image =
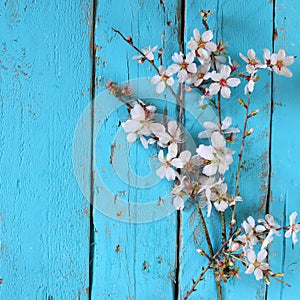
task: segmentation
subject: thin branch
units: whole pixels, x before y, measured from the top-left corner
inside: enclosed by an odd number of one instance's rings
[[[212,263],[215,259],[215,258],[219,256],[219,255],[225,247],[226,247],[230,240],[235,238],[241,231],[241,229],[237,229],[233,234],[229,236],[229,237],[222,245],[219,249],[213,256],[210,261],[202,271],[198,277],[194,282],[193,280],[193,284],[190,290],[189,290],[184,298],[184,300],[187,300],[191,294],[195,291],[195,289],[199,283],[203,278],[205,274],[209,269]]]
[[[143,58],[143,59],[148,61],[160,76],[159,69],[155,64],[154,61],[148,59],[142,51],[137,47],[134,44],[131,37],[126,37],[118,30],[114,28],[112,28],[114,32],[121,36],[122,39],[127,43],[140,54]],[[167,85],[167,87],[175,98],[179,106],[182,106],[182,101],[175,92],[172,87]]]
[[[238,165],[237,173],[236,178],[236,182],[235,195],[238,196],[239,194],[239,188],[240,180],[242,165],[243,155],[245,144],[245,140],[247,136],[246,131],[247,133],[247,125],[249,117],[249,108],[251,100],[251,95],[249,92],[248,95],[247,105],[244,105],[245,109],[245,117],[243,129],[243,135],[241,144],[240,151],[238,155],[239,158]],[[232,231],[233,227],[235,224],[235,220],[236,204],[235,204],[232,209],[232,213],[230,229],[230,234]]]

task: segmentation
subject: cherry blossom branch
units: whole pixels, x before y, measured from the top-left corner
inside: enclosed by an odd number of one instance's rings
[[[201,222],[206,238],[209,250],[209,252],[211,257],[214,257],[214,253],[212,244],[211,240],[206,223],[205,219],[198,201],[196,196],[194,196],[194,199],[197,210],[200,217]],[[220,283],[217,279],[215,267],[214,269],[214,274],[217,287],[218,299],[218,300],[222,300],[222,288]]]
[[[209,10],[205,11],[207,10],[202,10],[200,15],[202,18],[202,23],[205,28],[208,32],[209,28],[209,26],[207,22],[208,16],[211,15],[211,11]]]
[[[249,93],[248,92],[247,103],[246,105],[243,100],[239,99],[240,104],[245,108],[245,118],[243,128],[243,133],[241,145],[239,154],[238,155],[239,158],[238,163],[238,167],[237,171],[236,180],[235,195],[238,196],[239,194],[239,188],[241,173],[242,166],[243,154],[245,146],[245,140],[248,135],[247,134],[247,125],[249,117],[249,108],[251,100],[251,94]],[[234,226],[236,222],[235,220],[236,204],[235,204],[232,209],[232,214],[230,226],[230,233],[232,232],[233,226]]]
[[[275,280],[288,287],[291,287],[291,285],[284,281],[280,279],[273,273],[269,270],[263,270],[264,274],[271,277]],[[237,255],[226,252],[222,252],[223,254],[228,256],[236,260],[240,261],[246,269],[249,267],[249,264],[244,260],[237,256]],[[265,278],[265,281],[269,282],[267,278]]]
[[[210,256],[214,256],[214,252],[213,249],[212,244],[208,230],[204,216],[202,212],[202,210],[196,197],[197,196],[194,196],[194,200],[198,213],[199,214],[201,223],[204,230],[204,232],[207,242],[209,250]]]
[[[190,290],[189,290],[184,298],[184,300],[187,300],[192,293],[196,291],[195,289],[199,283],[203,278],[205,274],[210,268],[211,265],[215,259],[219,256],[222,251],[228,244],[230,240],[235,238],[236,236],[240,234],[242,230],[239,228],[240,229],[236,229],[236,231],[229,236],[227,240],[223,243],[219,249],[210,259],[210,261],[202,271],[195,281],[194,279],[193,282],[193,284]]]
[[[217,105],[218,117],[219,127],[219,131],[222,135],[222,128],[221,130],[222,125],[221,108],[221,93],[219,90],[218,95],[218,101]],[[224,212],[221,212],[221,217],[222,235],[222,241],[225,241],[226,239],[226,220]],[[223,175],[220,175],[220,178],[223,179]]]
[[[127,43],[140,54],[143,58],[143,59],[148,61],[158,74],[160,74],[159,72],[159,68],[155,65],[154,61],[148,59],[144,53],[137,47],[135,46],[131,37],[126,37],[118,30],[114,28],[111,29],[116,33]],[[167,86],[171,93],[175,98],[179,106],[182,107],[182,100],[175,92],[171,86]]]

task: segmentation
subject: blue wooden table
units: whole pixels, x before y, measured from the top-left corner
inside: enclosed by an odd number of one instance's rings
[[[26,0],[1,0],[0,7],[0,208],[1,247],[0,270],[0,300],[46,299],[50,300],[89,299],[143,300],[152,299],[182,299],[206,261],[194,250],[203,243],[203,235],[192,208],[147,223],[121,222],[122,210],[111,217],[90,204],[107,196],[97,184],[95,172],[100,174],[117,199],[127,199],[128,205],[126,213],[134,213],[136,202],[159,201],[170,187],[167,183],[148,188],[140,187],[126,173],[130,169],[141,176],[146,176],[150,165],[140,157],[155,155],[155,151],[147,152],[135,145],[130,150],[114,140],[120,129],[119,120],[127,120],[124,106],[114,110],[107,95],[103,97],[104,85],[110,78],[118,82],[155,75],[147,64],[139,65],[130,58],[137,54],[112,31],[113,27],[132,37],[139,47],[159,45],[164,48],[163,58],[166,65],[170,63],[173,52],[184,48],[195,26],[201,29],[200,9],[210,9],[214,15],[208,20],[217,37],[227,43],[232,58],[239,60],[238,53],[253,48],[261,55],[263,48],[275,49],[284,48],[291,55],[300,56],[300,2],[296,0],[264,0],[256,1],[232,0],[104,0],[54,0],[48,1]],[[254,95],[254,106],[261,112],[251,124],[256,134],[248,141],[241,187],[244,203],[237,221],[241,221],[251,213],[254,217],[269,211],[279,220],[286,222],[290,213],[299,208],[300,195],[299,178],[300,160],[299,151],[300,105],[298,93],[300,64],[298,59],[293,67],[294,77],[290,79],[265,75]],[[285,280],[293,286],[288,288],[273,280],[268,288],[263,282],[257,283],[254,276],[243,275],[241,279],[224,285],[224,299],[279,299],[283,300],[300,299],[300,262],[299,247],[292,250],[290,241],[284,241],[281,237],[270,249],[275,270],[285,273]],[[213,274],[209,274],[190,299],[217,299]],[[76,150],[82,160],[82,179],[74,170],[74,139],[78,138],[76,129],[85,111],[85,118]],[[223,107],[238,123],[242,118],[234,104]],[[125,170],[124,181],[116,177],[112,171],[116,167]],[[171,102],[168,106],[169,113],[175,118],[178,111]],[[116,162],[118,155],[126,159]]]

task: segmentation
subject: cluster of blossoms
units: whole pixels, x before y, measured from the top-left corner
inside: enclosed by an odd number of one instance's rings
[[[160,167],[155,171],[158,176],[174,182],[174,187],[172,191],[173,203],[177,210],[184,210],[186,200],[195,203],[201,219],[203,207],[207,209],[207,217],[211,216],[214,210],[222,215],[225,221],[224,212],[231,207],[232,217],[230,223],[230,229],[231,235],[223,237],[227,241],[219,252],[219,256],[213,259],[202,250],[196,250],[201,254],[208,256],[218,280],[226,281],[231,277],[240,277],[236,262],[242,262],[246,270],[246,274],[254,273],[257,280],[264,279],[269,284],[269,277],[277,278],[284,274],[272,272],[268,261],[268,248],[274,237],[280,235],[280,231],[285,231],[285,238],[292,236],[293,245],[298,241],[296,235],[300,230],[300,225],[295,222],[296,211],[290,217],[290,225],[281,228],[275,221],[274,217],[268,214],[262,219],[255,220],[250,216],[242,223],[242,227],[234,236],[233,227],[237,224],[234,217],[237,204],[243,200],[239,192],[240,173],[245,139],[252,134],[253,128],[247,129],[247,121],[258,114],[258,110],[249,111],[251,95],[259,78],[258,74],[261,70],[265,69],[290,78],[292,74],[288,68],[294,61],[294,56],[286,56],[284,49],[272,54],[267,48],[263,50],[263,60],[258,59],[253,49],[248,50],[247,57],[240,52],[240,56],[246,65],[244,71],[239,71],[238,63],[232,63],[231,59],[226,52],[226,46],[221,41],[213,42],[213,31],[207,30],[201,34],[198,29],[194,29],[192,38],[187,44],[188,54],[176,53],[172,56],[173,63],[167,67],[155,65],[155,53],[161,54],[161,50],[157,50],[157,46],[145,48],[139,51],[140,55],[133,57],[142,63],[148,60],[158,73],[151,78],[151,83],[156,85],[156,92],[160,94],[167,88],[177,95],[172,89],[175,74],[179,82],[185,85],[185,92],[195,89],[201,93],[200,103],[203,108],[204,101],[215,108],[218,112],[219,118],[217,124],[209,121],[203,124],[204,130],[199,132],[198,137],[201,141],[193,153],[188,150],[181,150],[184,139],[182,126],[175,121],[163,122],[158,122],[155,115],[157,108],[153,105],[148,105],[139,99],[132,102],[129,109],[130,117],[122,125],[127,134],[127,140],[131,143],[139,139],[145,148],[155,145],[159,149],[158,156]],[[232,118],[228,116],[221,120],[221,98],[231,99],[231,89],[240,85],[244,81],[244,91],[248,99],[247,104],[241,99],[237,100],[246,111],[246,116],[243,131],[241,135],[242,143],[239,158],[235,193],[230,193],[225,179],[226,173],[233,162],[235,152],[230,149],[230,145],[240,133],[239,129],[232,125]],[[126,38],[117,31],[131,46],[136,49],[131,38]],[[217,101],[213,99],[216,95]]]
[[[240,56],[246,64],[246,71],[244,75],[237,74],[238,65],[230,63],[232,58],[228,57],[228,63],[226,66],[226,47],[220,40],[217,44],[212,41],[213,37],[213,31],[207,30],[201,36],[198,29],[194,29],[194,35],[188,43],[187,47],[190,51],[185,55],[182,53],[176,53],[171,57],[174,63],[166,68],[159,66],[159,74],[154,76],[150,82],[157,85],[156,89],[157,93],[162,93],[167,86],[173,86],[175,82],[173,76],[177,74],[177,78],[179,82],[184,83],[191,87],[196,87],[203,86],[206,98],[218,94],[219,90],[224,98],[230,98],[231,94],[230,88],[238,86],[242,81],[236,77],[242,77],[246,79],[245,94],[253,92],[255,83],[258,79],[257,72],[261,69],[268,69],[280,75],[291,77],[292,73],[288,68],[294,61],[294,56],[286,56],[285,51],[281,49],[276,53],[271,54],[269,49],[264,49],[263,53],[263,62],[256,57],[256,52],[252,49],[248,50],[247,57],[240,52]],[[150,57],[150,60],[154,60],[154,53],[158,47],[151,48],[150,45],[144,52],[146,57]],[[139,58],[142,56],[138,56],[134,58]]]

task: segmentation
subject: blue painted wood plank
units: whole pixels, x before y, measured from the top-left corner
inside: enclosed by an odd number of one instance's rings
[[[272,162],[272,173],[271,182],[272,200],[270,208],[271,214],[283,225],[289,225],[289,215],[295,211],[299,211],[299,171],[300,163],[298,147],[299,147],[299,139],[297,138],[299,130],[299,109],[300,109],[298,92],[299,78],[299,59],[297,58],[294,65],[290,67],[294,75],[292,78],[287,78],[274,74],[274,109],[272,127],[272,150],[271,154]],[[273,281],[268,289],[268,299],[297,299],[300,290],[299,285],[300,257],[298,243],[293,251],[291,239],[286,240],[282,236],[274,244],[271,249],[272,256],[271,263],[275,271],[285,273],[283,280],[292,285],[290,288]],[[275,14],[275,25],[278,33],[278,37],[275,41],[275,51],[282,49],[287,50],[287,54],[299,57],[300,53],[299,49],[300,41],[299,36],[300,18],[299,14],[300,8],[299,1],[276,1]]]
[[[0,299],[88,299],[89,269],[89,204],[82,196],[73,173],[72,158],[72,144],[74,129],[82,111],[90,100],[89,92],[91,71],[89,17],[92,1],[31,1],[1,1],[0,8],[0,48],[0,92],[1,96],[0,121],[0,183],[1,245],[0,276],[3,280],[0,289]]]
[[[186,39],[189,40],[195,27],[199,28],[201,32],[205,31],[201,23],[200,11],[203,9],[212,11],[213,15],[208,22],[216,37],[228,45],[228,52],[233,60],[240,62],[242,67],[244,65],[239,57],[239,52],[246,53],[248,49],[253,48],[262,59],[262,48],[272,48],[272,21],[273,17],[272,6],[269,1],[262,1],[258,4],[241,1],[187,1],[186,21]],[[271,99],[270,86],[270,79],[266,74],[261,76],[261,81],[257,83],[257,87],[253,95],[252,108],[260,110],[259,116],[249,122],[249,128],[254,127],[254,134],[248,139],[244,158],[246,163],[242,175],[240,192],[244,200],[238,208],[237,223],[239,224],[250,214],[255,217],[264,213],[268,189],[269,164],[268,160],[269,142],[270,104]],[[195,252],[196,248],[206,248],[206,242],[202,232],[200,223],[198,230],[193,230],[198,221],[191,209],[183,212],[183,220],[181,264],[181,278],[180,289],[182,298],[190,288],[192,284],[191,278],[195,278],[201,273],[201,266],[206,266],[207,260]],[[245,275],[242,270],[241,275],[243,279],[223,284],[223,299],[264,299],[265,293],[265,287],[263,283],[257,283],[254,276]],[[243,108],[237,103],[237,98],[243,96],[243,85],[233,92],[231,100],[223,100],[223,116],[232,116],[233,124],[241,126],[244,114]],[[188,299],[218,299],[213,274],[209,273],[207,278],[199,284],[197,291]],[[212,234],[213,243],[216,251],[220,245],[215,239],[220,233],[220,220],[215,212],[213,216],[214,220],[209,220],[209,227]],[[230,191],[234,193],[234,183],[237,166],[237,154],[235,154],[235,162],[231,167],[231,172],[225,175]],[[232,149],[237,151],[242,137],[238,136],[237,143]],[[259,27],[259,34],[253,35]]]
[[[174,299],[176,270],[176,215],[146,224],[134,224],[134,203],[144,203],[153,201],[159,205],[159,200],[169,193],[171,186],[165,182],[161,182],[155,186],[145,187],[146,181],[140,181],[143,187],[138,187],[139,178],[150,173],[148,160],[154,162],[157,149],[144,150],[141,145],[136,144],[131,147],[130,152],[128,143],[124,139],[120,142],[116,139],[117,133],[121,131],[119,121],[125,121],[128,116],[125,106],[109,114],[99,132],[95,132],[95,164],[99,174],[105,181],[110,191],[116,195],[116,205],[123,199],[129,203],[124,213],[131,214],[133,223],[122,223],[122,212],[111,218],[94,208],[95,244],[93,266],[93,276],[92,299]],[[110,0],[99,4],[97,11],[95,39],[96,54],[97,58],[96,79],[98,87],[98,94],[100,98],[104,83],[110,79],[118,82],[146,76],[151,76],[155,74],[148,64],[138,65],[131,57],[137,54],[112,31],[112,27],[119,29],[126,36],[131,36],[138,47],[155,46],[162,47],[167,50],[164,54],[164,63],[170,63],[171,55],[170,49],[179,49],[178,42],[178,35],[180,8],[179,1],[124,1]],[[103,105],[95,106],[94,119],[97,123],[99,113],[104,104],[107,108],[109,100],[104,100]],[[95,185],[95,199],[106,198],[105,193]],[[175,106],[167,105],[169,116],[176,118]],[[162,114],[165,107],[164,101],[156,101]],[[129,175],[131,167],[133,174],[137,172],[138,176]],[[119,159],[128,151],[129,155]],[[122,171],[124,176],[122,181]]]

